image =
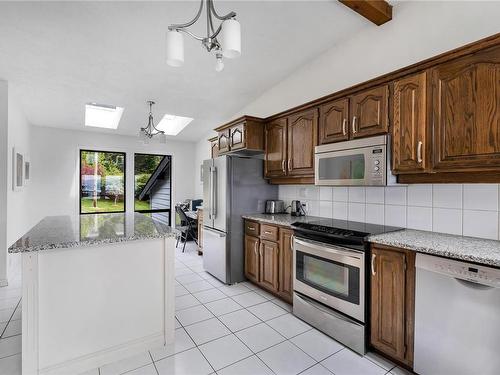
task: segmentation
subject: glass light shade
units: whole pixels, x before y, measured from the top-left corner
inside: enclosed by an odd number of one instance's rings
[[[241,56],[241,32],[240,23],[234,19],[225,20],[222,24],[222,29],[220,33],[220,42],[222,50],[223,56],[229,58],[235,58]]]
[[[184,46],[183,35],[179,32],[174,30],[172,31],[167,31],[166,36],[166,58],[167,64],[173,67],[179,67],[183,65],[184,61]]]
[[[215,69],[217,72],[221,72],[224,68],[224,64],[222,60],[222,58],[217,58],[216,62]]]

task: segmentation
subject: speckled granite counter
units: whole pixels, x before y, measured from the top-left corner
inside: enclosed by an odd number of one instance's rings
[[[69,216],[50,216],[43,219],[8,249],[9,253],[28,252],[59,248],[66,248],[85,247],[97,245],[138,240],[155,239],[176,236],[176,230],[143,214],[137,213],[129,214],[117,213],[115,214],[90,214],[77,216],[75,220]]]
[[[297,222],[306,222],[320,220],[324,218],[313,216],[292,216],[289,214],[249,214],[242,216],[243,218],[260,222],[266,223],[283,226],[290,227],[292,223]]]
[[[368,241],[379,244],[397,247],[423,253],[472,262],[498,267],[500,267],[500,241],[461,236],[408,229],[370,236],[369,235]]]

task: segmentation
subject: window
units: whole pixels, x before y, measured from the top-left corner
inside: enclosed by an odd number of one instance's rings
[[[125,153],[96,151],[88,150],[80,150],[80,213],[84,214],[91,213],[101,213],[124,212],[125,208]]]
[[[171,156],[147,154],[135,154],[134,159],[134,179],[135,183],[134,196],[134,206],[135,211],[147,214],[151,216],[155,219],[167,225],[170,225],[171,217]]]

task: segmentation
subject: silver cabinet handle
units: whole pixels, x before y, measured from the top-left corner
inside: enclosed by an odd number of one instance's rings
[[[291,158],[289,158],[288,161],[288,171],[291,171],[292,169],[292,165]]]
[[[266,234],[272,234],[272,232],[268,231],[263,232]]]
[[[422,158],[422,148],[423,142],[421,141],[418,142],[417,151],[417,159],[418,163],[422,163],[423,159]]]
[[[255,231],[255,228],[253,227],[247,227],[247,229],[251,231]]]
[[[346,129],[347,119],[345,118],[344,117],[342,127],[343,134],[345,137],[346,133]]]
[[[284,174],[286,171],[285,165],[285,161],[283,158],[282,163],[282,170]]]
[[[292,233],[290,240],[290,249],[293,253],[293,244],[294,240],[294,236]]]
[[[374,262],[376,257],[376,254],[372,254],[371,263],[371,270],[372,276],[375,276],[376,274],[374,266]]]
[[[352,130],[353,134],[357,133],[356,126],[356,121],[357,117],[355,116],[353,116],[352,123]]]
[[[255,255],[259,255],[257,253],[257,248],[258,242],[255,242],[254,251]]]

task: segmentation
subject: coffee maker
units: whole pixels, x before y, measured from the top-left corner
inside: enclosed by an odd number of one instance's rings
[[[301,202],[298,200],[293,200],[291,203],[291,216],[305,216],[306,214]]]

